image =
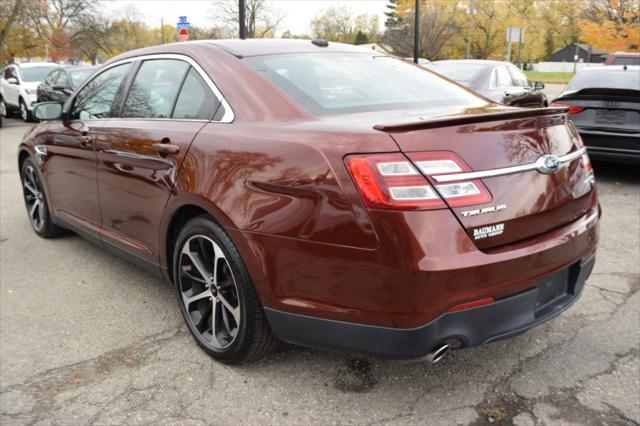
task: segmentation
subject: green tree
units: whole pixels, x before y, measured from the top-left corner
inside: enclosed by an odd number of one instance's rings
[[[386,28],[397,28],[402,22],[401,16],[398,16],[398,0],[388,0],[384,14],[386,16],[385,25]]]
[[[357,45],[365,44],[369,43],[369,41],[367,35],[361,30],[356,33],[355,41],[354,39],[354,44]]]
[[[544,59],[547,60],[549,59],[555,50],[554,39],[554,35],[552,30],[548,29],[545,36],[544,45]]]

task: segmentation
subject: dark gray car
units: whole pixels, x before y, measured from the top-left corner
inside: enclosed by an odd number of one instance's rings
[[[97,67],[95,66],[76,66],[61,68],[53,71],[38,85],[37,92],[37,96],[38,102],[53,101],[64,103],[69,96],[77,89],[86,78],[90,76]]]
[[[544,84],[540,82],[530,83],[526,76],[519,68],[508,62],[484,60],[447,60],[433,62],[429,69],[461,84],[479,93],[492,101],[507,105],[525,107],[541,107],[548,106],[548,102],[543,92]]]
[[[576,126],[592,157],[635,162],[640,164],[640,66],[628,66],[608,66],[589,68],[580,71],[571,81],[560,97],[553,101],[553,106],[566,106],[570,117]]]

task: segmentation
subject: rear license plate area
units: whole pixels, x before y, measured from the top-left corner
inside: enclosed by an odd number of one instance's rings
[[[612,124],[624,124],[625,118],[625,112],[618,110],[607,110],[604,109],[600,110],[596,110],[595,121],[599,123]]]
[[[570,286],[570,268],[566,268],[552,275],[543,278],[539,281],[537,286],[538,290],[537,298],[535,306],[535,311],[536,313],[541,311],[563,298],[569,293],[573,293],[573,289]]]

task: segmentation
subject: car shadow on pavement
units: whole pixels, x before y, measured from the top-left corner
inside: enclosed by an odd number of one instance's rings
[[[596,181],[601,180],[630,184],[640,184],[640,165],[636,164],[607,162],[605,161],[592,159],[592,164],[596,178]]]

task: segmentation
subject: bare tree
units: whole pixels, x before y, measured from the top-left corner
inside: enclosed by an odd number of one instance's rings
[[[453,0],[444,4],[430,1],[421,7],[420,18],[420,56],[432,60],[440,58],[447,43],[461,32],[460,26],[456,19],[456,15],[458,0]],[[409,11],[403,16],[398,16],[398,21],[406,24],[387,28],[382,38],[383,43],[389,45],[398,56],[408,57],[412,55],[413,49],[414,26],[413,11]]]
[[[284,16],[280,10],[269,7],[266,0],[246,0],[246,25],[248,38],[254,38],[273,37]],[[239,0],[226,0],[221,2],[215,2],[212,7],[211,14],[213,19],[224,23],[231,26],[237,35],[239,26]]]
[[[91,18],[81,23],[75,25],[73,33],[71,37],[71,41],[76,59],[81,56],[85,56],[91,60],[92,64],[96,64],[98,57],[100,53],[109,54],[111,51],[111,45],[109,36],[111,29],[111,22],[106,18],[99,16],[92,16]]]

